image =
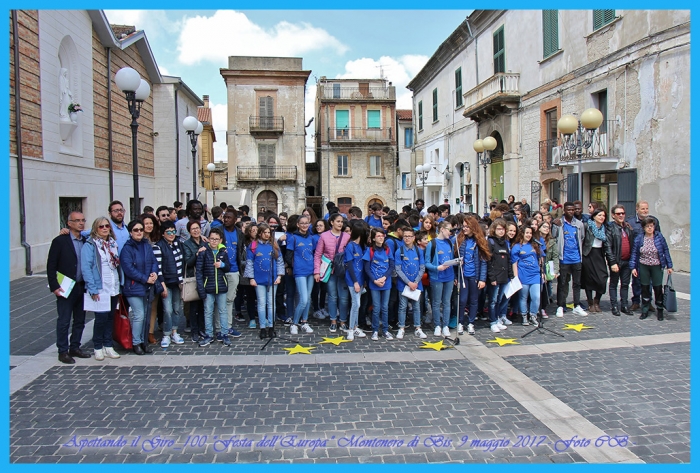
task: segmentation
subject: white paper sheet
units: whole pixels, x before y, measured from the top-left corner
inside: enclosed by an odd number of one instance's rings
[[[99,296],[99,301],[94,301],[89,293],[86,292],[84,295],[84,310],[92,312],[109,312],[111,309],[111,299],[110,295],[106,292],[100,291]]]
[[[422,291],[417,289],[416,290],[412,290],[408,287],[410,286],[405,286],[403,291],[402,292],[402,296],[404,296],[414,301],[419,301],[420,297]]]
[[[509,298],[518,291],[522,288],[522,284],[518,278],[512,278],[506,286],[504,290],[505,295],[508,299]]]

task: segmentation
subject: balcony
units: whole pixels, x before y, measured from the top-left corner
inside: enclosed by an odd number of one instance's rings
[[[556,169],[561,166],[571,165],[578,161],[578,157],[575,151],[566,150],[562,150],[561,146],[562,142],[561,137],[556,139],[544,140],[539,142],[539,167],[541,171],[551,170]],[[587,149],[583,148],[582,160],[587,160],[614,157],[612,142],[617,126],[617,121],[613,120],[608,120],[604,124],[594,135],[591,147]]]
[[[345,128],[328,128],[328,135],[331,143],[344,142],[342,143],[355,142],[392,142],[392,128]]]
[[[474,88],[464,94],[465,109],[463,115],[477,122],[487,119],[490,119],[511,109],[517,108],[520,102],[519,79],[519,73],[497,73]]]
[[[251,134],[256,133],[267,133],[280,134],[284,133],[284,117],[278,116],[249,116],[249,129]]]
[[[324,85],[319,85],[320,96],[321,100],[347,100],[351,101],[386,100],[395,100],[395,89],[393,86],[385,87],[333,87],[331,83]]]
[[[297,181],[297,166],[237,166],[237,181]]]

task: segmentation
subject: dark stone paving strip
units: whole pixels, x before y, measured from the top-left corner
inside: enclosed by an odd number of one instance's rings
[[[107,458],[119,463],[201,462],[386,463],[406,462],[533,463],[567,463],[584,461],[572,451],[556,452],[553,447],[558,438],[496,384],[466,360],[404,363],[291,366],[238,366],[171,368],[133,367],[55,367],[11,397],[10,459],[15,463],[36,462],[100,462]],[[75,434],[77,443],[98,437],[115,440],[122,436],[128,445],[111,447],[88,446],[81,449],[68,445]],[[471,445],[472,439],[510,439],[510,446],[500,448]],[[519,435],[543,441],[539,446],[515,447]],[[403,441],[403,446],[361,442],[375,439]],[[106,404],[103,393],[112,393],[112,401]],[[250,439],[235,446],[231,439]],[[466,445],[459,447],[463,436],[470,437]],[[270,446],[257,444],[265,438]],[[158,437],[167,444],[158,444],[154,437]],[[406,445],[417,437],[416,445]]]
[[[512,365],[610,435],[629,436],[629,449],[647,463],[686,463],[690,461],[690,371],[690,345],[686,343],[673,344],[572,353],[561,353],[507,358]]]

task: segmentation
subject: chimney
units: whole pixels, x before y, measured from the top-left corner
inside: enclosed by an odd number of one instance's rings
[[[203,95],[204,108],[209,108],[209,95]]]

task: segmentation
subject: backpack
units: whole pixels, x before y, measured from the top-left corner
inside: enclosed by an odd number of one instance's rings
[[[374,257],[374,250],[375,246],[373,244],[370,248],[370,259],[373,259]],[[387,246],[385,250],[386,255],[388,256],[390,253],[388,246]],[[403,252],[402,255],[403,257]]]

